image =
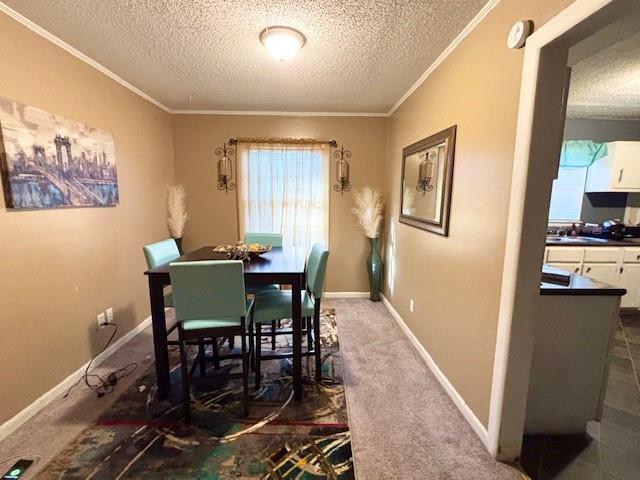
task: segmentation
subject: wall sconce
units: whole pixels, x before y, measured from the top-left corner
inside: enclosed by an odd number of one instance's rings
[[[214,152],[216,156],[220,157],[217,162],[217,172],[218,176],[217,189],[221,191],[224,190],[225,194],[230,190],[235,190],[236,184],[232,182],[233,170],[233,163],[229,157],[235,155],[235,150],[232,146],[228,147],[225,142],[223,147],[218,147]]]
[[[433,176],[433,171],[435,160],[437,153],[434,151],[429,151],[425,156],[424,160],[419,164],[418,181],[416,188],[417,191],[421,191],[424,197],[425,193],[433,190],[433,185],[431,185],[431,181]]]
[[[350,164],[345,159],[351,158],[351,152],[342,148],[339,150],[334,150],[333,156],[337,159],[336,166],[336,179],[338,183],[333,187],[334,191],[342,193],[351,191],[350,176]],[[336,144],[331,146],[338,146]]]

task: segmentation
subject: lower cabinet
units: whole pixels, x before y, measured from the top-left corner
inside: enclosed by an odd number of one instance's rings
[[[561,269],[570,273],[581,275],[581,267],[582,269],[581,263],[564,263],[544,262],[555,268]]]
[[[612,285],[618,285],[619,281],[619,270],[617,264],[587,263],[582,264],[582,275],[592,279],[598,281]]]
[[[546,247],[545,256],[545,264],[576,274],[585,276],[598,281],[627,289],[627,294],[622,296],[620,307],[625,308],[640,308],[640,247],[555,247]]]
[[[621,308],[640,308],[640,264],[622,264],[618,285],[627,290],[627,294],[621,297]]]

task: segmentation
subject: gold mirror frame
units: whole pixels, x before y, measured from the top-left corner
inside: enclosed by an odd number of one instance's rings
[[[448,128],[404,148],[402,152],[402,165],[400,191],[400,210],[399,221],[405,224],[441,235],[448,236],[453,174],[454,155],[455,151],[456,125]],[[406,166],[406,158],[411,155],[428,149],[443,143],[446,143],[445,163],[443,171],[443,187],[440,192],[441,197],[439,221],[436,221],[416,216],[403,214],[404,189]],[[438,179],[432,179],[431,184],[437,185]]]

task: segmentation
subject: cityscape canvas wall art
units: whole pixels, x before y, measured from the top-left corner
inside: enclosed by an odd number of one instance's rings
[[[0,164],[4,189],[6,207],[14,209],[36,209],[99,206],[114,206],[119,200],[114,142],[112,134],[37,108],[0,97]]]

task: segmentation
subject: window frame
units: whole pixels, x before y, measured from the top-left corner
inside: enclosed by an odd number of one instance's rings
[[[558,176],[553,181],[551,195],[549,203],[548,222],[561,224],[564,223],[574,223],[582,221],[581,220],[588,170],[588,167],[573,168],[563,167],[559,167],[558,172]],[[554,190],[557,195],[562,195],[561,191],[556,190],[560,176],[562,171],[579,171],[584,170],[583,177],[580,182],[580,188],[579,201],[577,214],[577,218],[571,218],[552,216],[554,197]],[[569,190],[567,186],[565,190]]]
[[[238,163],[237,174],[238,189],[237,193],[238,205],[238,231],[240,238],[243,238],[245,231],[249,231],[251,221],[246,218],[250,215],[249,207],[250,198],[249,187],[251,180],[249,166],[253,150],[291,151],[308,150],[319,151],[321,168],[320,179],[322,187],[320,191],[322,196],[319,202],[324,209],[323,230],[320,239],[313,240],[313,235],[310,242],[321,241],[328,249],[330,240],[330,204],[331,178],[330,172],[331,164],[331,151],[328,144],[314,144],[262,143],[256,142],[254,143],[238,143],[237,158]],[[295,230],[292,234],[283,222],[281,226],[284,232],[271,232],[275,233],[282,233],[285,237],[285,244],[289,243],[296,247],[296,241],[294,237],[298,237]],[[292,203],[290,199],[285,199],[290,211],[292,205],[296,205],[298,200]]]

